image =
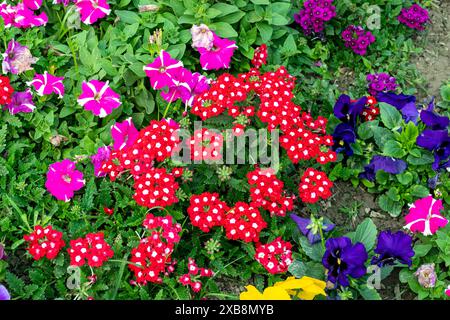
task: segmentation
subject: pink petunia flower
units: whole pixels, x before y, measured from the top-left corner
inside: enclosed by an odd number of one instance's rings
[[[132,145],[136,140],[139,134],[139,132],[134,125],[131,117],[124,121],[116,124],[111,127],[111,134],[114,141],[114,147],[113,145],[114,150],[121,150]]]
[[[94,173],[96,177],[102,177],[106,176],[106,173],[101,173],[100,170],[102,163],[108,160],[110,156],[111,152],[111,147],[109,146],[99,147],[96,154],[91,156],[91,160],[93,164],[94,168]]]
[[[62,82],[65,77],[57,77],[52,75],[45,71],[44,74],[36,74],[31,82],[27,82],[27,85],[32,85],[40,96],[49,95],[53,93],[57,94],[61,99],[64,94],[64,86]]]
[[[85,181],[83,178],[83,173],[77,170],[76,171],[75,163],[68,159],[51,164],[47,173],[47,179],[45,185],[46,189],[54,196],[59,200],[65,201],[69,201],[73,196],[75,191],[79,190],[85,185]]]
[[[120,95],[113,91],[109,86],[109,82],[104,82],[96,80],[92,80],[88,82],[83,82],[82,87],[82,94],[78,98],[78,103],[86,109],[92,111],[94,115],[96,115],[102,118],[110,114],[113,110],[121,105],[120,99]]]
[[[109,5],[106,0],[80,0],[75,3],[78,10],[81,16],[82,22],[86,24],[94,24],[97,20],[106,16],[111,12]]]
[[[5,109],[8,109],[11,114],[13,115],[20,112],[27,113],[33,112],[35,108],[35,106],[32,100],[32,94],[29,88],[26,91],[22,92],[14,92],[12,96],[11,102],[5,106]]]
[[[449,297],[450,297],[450,286],[449,284],[445,290],[445,294]]]
[[[29,9],[34,11],[39,9],[40,8],[42,4],[42,0],[23,0],[23,4]]]
[[[438,229],[443,227],[447,225],[448,220],[439,213],[443,209],[442,200],[437,200],[430,196],[417,200],[414,204],[410,206],[409,214],[405,216],[406,223],[408,223],[403,227],[413,232],[419,232],[426,236],[434,234]]]
[[[168,88],[167,92],[163,91],[160,92],[161,96],[168,102],[172,102],[178,100],[176,99],[181,99],[185,104],[191,97],[191,88],[189,84],[192,80],[193,74],[188,70],[184,68],[180,68],[178,72],[174,75],[173,80],[173,84]]]
[[[236,48],[238,48],[235,42],[227,39],[223,39],[214,34],[213,47],[209,50],[205,48],[199,47],[198,50],[200,54],[200,64],[204,70],[217,70],[223,68],[229,68],[232,57]]]
[[[170,54],[161,49],[160,55],[151,63],[144,67],[145,74],[150,78],[151,86],[155,89],[161,89],[167,86],[171,87],[174,83],[173,78],[180,70],[183,66],[183,62],[171,58]]]

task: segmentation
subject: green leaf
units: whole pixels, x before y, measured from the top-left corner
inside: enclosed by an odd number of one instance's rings
[[[376,120],[372,121],[368,121],[363,123],[358,126],[358,137],[363,140],[367,140],[373,137],[374,136],[374,132],[373,128],[378,126],[378,123],[380,123]]]
[[[307,256],[311,258],[312,260],[317,261],[321,261],[322,258],[324,253],[321,243],[318,243],[311,245],[305,236],[300,238],[300,243],[301,247]]]
[[[224,3],[216,3],[207,10],[212,9],[217,10],[221,13],[220,14],[216,16],[221,17],[228,15],[232,13],[238,12],[240,11],[239,8],[233,5],[228,4]]]
[[[257,5],[268,5],[270,4],[270,0],[249,0],[253,3]]]
[[[415,253],[414,257],[417,258],[423,257],[427,255],[430,250],[431,250],[433,246],[430,244],[416,244],[414,247],[414,253]]]
[[[397,217],[401,212],[403,205],[401,202],[391,200],[385,193],[378,198],[378,203],[380,207],[383,211],[387,212],[393,217]]]
[[[236,37],[239,35],[238,34],[234,28],[228,23],[224,22],[217,22],[215,23],[210,25],[211,29],[215,31],[218,36],[225,38],[231,38]]]
[[[366,218],[356,229],[353,239],[352,239],[354,243],[359,242],[361,242],[365,246],[367,251],[370,251],[374,246],[376,240],[377,232],[377,228],[372,219],[368,218]]]
[[[115,10],[115,14],[119,17],[121,21],[127,24],[132,24],[139,23],[141,19],[140,20],[140,16],[137,13],[129,11],[121,10]]]
[[[404,172],[400,174],[397,174],[396,176],[397,180],[402,184],[404,185],[408,185],[412,182],[413,178],[413,174],[409,172]]]
[[[361,295],[364,299],[365,300],[381,300],[381,296],[378,293],[375,288],[370,288],[366,285],[363,285],[358,287],[358,290]]]
[[[395,107],[390,105],[386,103],[381,102],[379,103],[380,111],[380,116],[383,123],[387,128],[392,129],[400,127],[400,126],[402,122],[402,118],[401,114]]]
[[[395,139],[393,133],[389,130],[385,128],[381,127],[374,127],[373,129],[374,137],[376,144],[380,147],[378,148],[383,149],[384,145],[387,141]]]
[[[402,149],[402,145],[398,142],[393,140],[390,140],[385,143],[383,147],[383,154],[386,156],[397,158],[402,158],[407,153]]]
[[[428,196],[430,194],[429,189],[421,185],[416,185],[412,187],[411,190],[410,189],[412,195],[416,197],[421,198]]]
[[[260,23],[257,23],[257,28],[259,32],[263,43],[268,43],[271,39],[271,38],[273,31],[272,27],[266,23],[262,22],[258,22]]]

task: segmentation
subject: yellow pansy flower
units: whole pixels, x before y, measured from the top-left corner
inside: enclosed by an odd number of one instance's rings
[[[287,278],[285,281],[277,282],[274,286],[266,288],[263,293],[259,292],[254,286],[250,285],[245,287],[247,291],[240,293],[240,300],[291,300],[291,295],[299,298],[303,300],[313,300],[318,295],[327,296],[324,290],[326,286],[325,282],[320,280],[305,276],[299,279],[292,277]]]

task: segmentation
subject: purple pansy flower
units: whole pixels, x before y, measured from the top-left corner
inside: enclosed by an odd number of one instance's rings
[[[356,133],[354,127],[347,123],[342,123],[337,125],[332,135],[334,143],[331,149],[339,153],[344,152],[348,156],[353,155],[353,149],[351,148],[351,144],[355,143],[356,139]]]
[[[331,238],[326,241],[326,250],[322,260],[322,263],[327,270],[328,281],[343,286],[349,286],[349,281],[348,277],[359,278],[366,274],[366,270],[365,263],[368,258],[366,250],[363,244],[359,242],[353,245],[349,237],[341,237],[337,238]]]
[[[382,231],[378,237],[377,246],[374,251],[378,256],[374,256],[371,261],[372,264],[375,264],[381,267],[387,265],[393,265],[396,260],[411,267],[412,262],[412,258],[414,255],[414,251],[412,245],[412,237],[404,232],[400,231],[393,233],[390,231]]]
[[[427,129],[422,132],[416,139],[417,145],[433,152],[435,160],[432,165],[432,169],[436,171],[442,168],[446,168],[449,166],[450,148],[450,137],[448,133],[447,129],[441,130],[433,130]],[[444,164],[440,165],[442,161]]]
[[[12,96],[11,102],[5,106],[5,109],[8,109],[10,113],[14,115],[15,114],[20,112],[27,113],[33,112],[35,108],[35,106],[32,100],[32,94],[30,89],[25,90],[27,91],[21,92],[14,92]]]
[[[407,163],[403,160],[385,156],[375,155],[367,166],[364,167],[364,172],[360,173],[359,177],[370,181],[374,181],[376,176],[376,171],[382,170],[388,173],[393,174],[399,174],[405,171],[407,167]]]
[[[343,122],[352,124],[354,126],[358,117],[362,113],[367,102],[367,97],[363,97],[353,102],[348,95],[343,94],[339,97],[334,106],[334,114],[337,118]]]
[[[321,241],[320,232],[314,233],[311,223],[311,219],[305,218],[300,217],[294,214],[289,215],[291,218],[297,225],[302,234],[307,237],[308,240],[312,245]],[[334,224],[330,224],[324,223],[322,228],[323,232],[329,232],[334,229],[335,225]]]
[[[428,108],[420,112],[420,118],[425,125],[429,128],[433,130],[443,130],[448,128],[449,124],[450,121],[448,117],[444,116],[440,116],[435,113],[434,112],[434,96],[431,101],[428,105]]]
[[[397,94],[390,92],[381,92],[376,95],[376,100],[379,102],[383,102],[389,104],[393,106],[402,113],[403,119],[407,122],[411,121],[416,124],[419,114],[415,103],[416,101],[416,97],[412,95]]]
[[[11,298],[9,293],[5,286],[4,286],[0,284],[0,300],[10,300],[10,298]]]

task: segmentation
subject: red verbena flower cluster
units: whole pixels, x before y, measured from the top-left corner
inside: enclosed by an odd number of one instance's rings
[[[154,161],[161,162],[170,157],[173,151],[179,147],[179,138],[176,133],[174,128],[165,120],[158,121],[152,120],[148,126],[140,131],[137,139],[132,145],[124,149],[112,152],[109,159],[103,163],[99,171],[100,174],[109,174],[111,181],[113,181],[127,170],[131,173],[134,180],[134,185],[135,193],[133,197],[139,205],[145,206],[151,208],[157,206],[168,206],[178,201],[175,193],[179,186],[174,178],[181,176],[175,172],[181,172],[181,169],[175,170],[169,174],[165,168],[154,168]]]
[[[282,273],[287,271],[289,266],[293,262],[292,255],[292,250],[291,252],[292,245],[288,242],[283,241],[280,236],[270,243],[262,245],[260,245],[256,248],[255,259],[264,266],[265,269],[272,274]]]
[[[377,101],[375,97],[371,96],[370,95],[367,99],[367,103],[362,113],[362,115],[365,121],[370,121],[375,120],[380,113],[379,107],[377,107]]]
[[[60,251],[65,245],[62,232],[53,229],[51,225],[44,228],[41,226],[35,226],[34,231],[30,234],[24,236],[24,240],[29,243],[28,252],[32,255],[35,260],[39,260],[44,257],[51,260],[56,258],[56,257]]]
[[[115,255],[110,246],[104,239],[104,235],[100,232],[101,233],[91,233],[87,234],[85,238],[80,238],[70,241],[70,247],[68,250],[69,255],[71,260],[70,265],[79,267],[84,265],[87,260],[87,264],[91,267],[101,267],[105,261],[106,262]]]
[[[217,133],[211,130],[206,128],[201,128],[203,129],[196,130],[190,140],[191,159],[199,161],[204,160],[211,160],[213,161],[220,160],[222,156],[221,152],[223,144],[223,136],[219,133]]]
[[[197,227],[205,232],[209,232],[211,228],[217,226],[221,226],[224,219],[226,213],[229,209],[226,203],[220,200],[218,193],[213,193],[205,192],[199,195],[192,195],[190,199],[190,205],[188,209],[187,209],[192,225]]]
[[[10,104],[12,96],[14,92],[14,90],[10,84],[10,82],[9,78],[4,76],[0,76],[0,105]]]
[[[167,172],[166,168],[150,168],[146,174],[136,177],[134,185],[135,192],[133,197],[138,204],[145,207],[152,208],[157,206],[164,207],[172,205],[174,203],[178,202],[178,198],[176,196],[176,192],[179,187],[178,183],[176,182],[173,174]]]
[[[181,225],[172,220],[172,216],[160,217],[156,217],[152,214],[148,214],[143,223],[146,228],[152,231],[150,236],[142,239],[137,247],[132,250],[131,264],[129,264],[130,270],[134,272],[137,283],[145,285],[147,282],[158,283],[162,283],[161,273],[167,275],[172,272],[177,261],[172,261],[171,256],[173,252],[175,244],[180,241]]]
[[[301,178],[301,182],[299,188],[299,194],[302,201],[306,203],[315,203],[321,199],[326,199],[330,197],[331,193],[330,189],[332,188],[333,184],[328,178],[324,172],[318,171],[312,168],[308,168],[305,172]]]
[[[190,258],[188,260],[188,273],[181,275],[178,280],[181,284],[190,286],[194,292],[198,292],[202,289],[202,284],[199,280],[200,277],[211,277],[215,274],[209,269],[203,268],[199,268],[196,263],[194,259]]]
[[[234,207],[227,213],[223,222],[223,225],[226,231],[227,238],[233,240],[242,240],[246,242],[255,242],[259,241],[259,235],[262,229],[266,228],[267,224],[262,217],[258,209],[248,204],[241,202],[237,202]]]
[[[268,55],[267,49],[267,45],[266,44],[262,44],[262,45],[258,47],[255,49],[253,58],[251,62],[254,67],[256,68],[260,68],[261,66],[266,64]]]
[[[286,197],[283,189],[284,183],[276,177],[274,170],[270,168],[267,169],[257,169],[247,174],[248,183],[251,186],[250,193],[252,201],[250,205],[257,208],[260,207],[270,212],[271,215],[281,216],[285,216],[287,210],[293,210],[293,197]]]

